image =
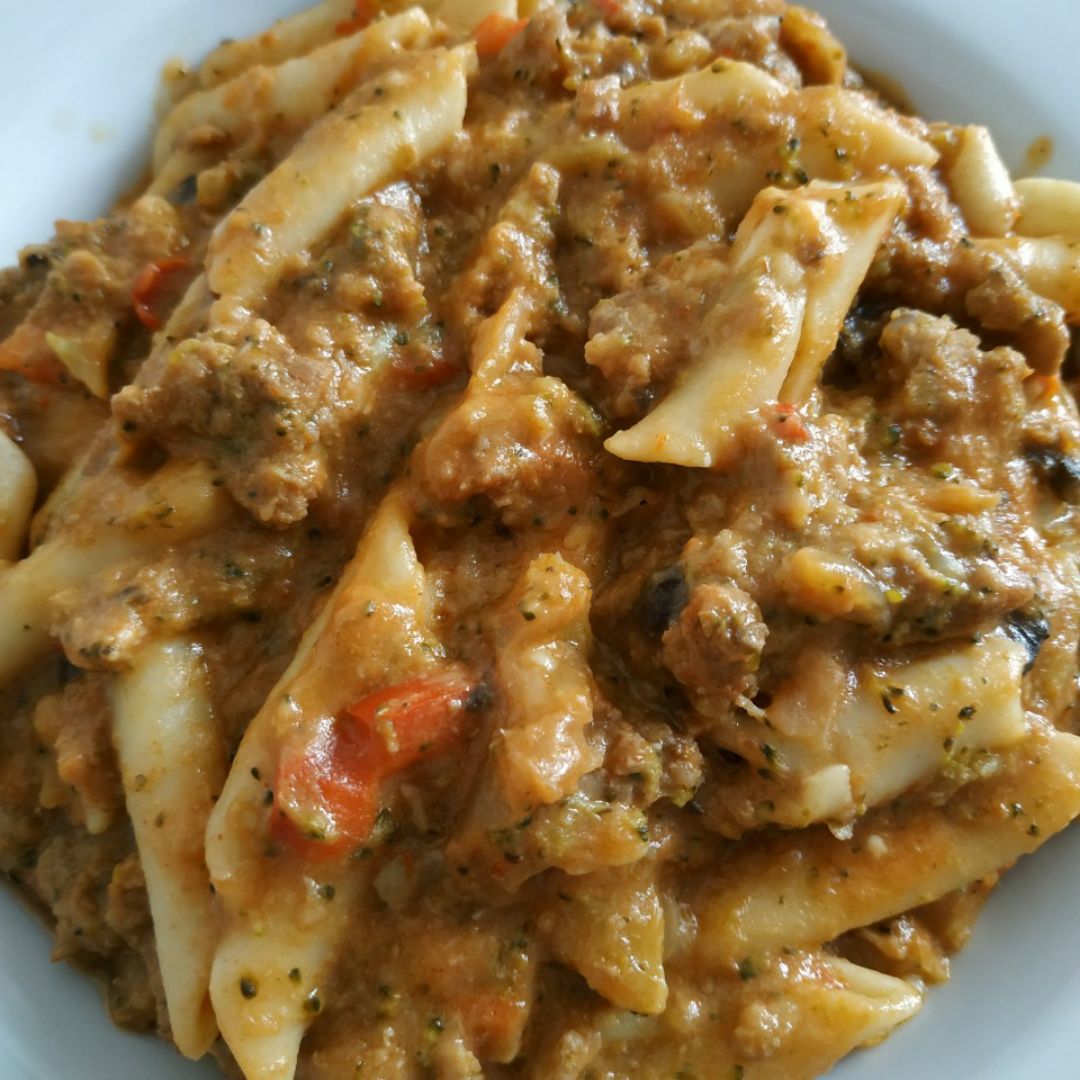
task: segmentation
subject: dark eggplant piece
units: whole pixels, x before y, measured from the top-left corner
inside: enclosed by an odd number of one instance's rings
[[[689,599],[689,590],[683,571],[676,565],[651,575],[646,581],[641,593],[641,608],[645,631],[651,637],[660,637],[682,611]]]
[[[1019,610],[1011,613],[1004,624],[1005,631],[1010,638],[1025,648],[1028,658],[1023,670],[1024,675],[1030,672],[1034,665],[1042,645],[1050,633],[1049,622],[1039,613],[1029,613]]]

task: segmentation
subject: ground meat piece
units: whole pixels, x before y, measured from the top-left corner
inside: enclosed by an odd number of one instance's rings
[[[590,314],[586,361],[601,371],[612,389],[612,411],[618,416],[638,416],[645,412],[653,400],[660,396],[689,359],[692,339],[711,300],[727,278],[726,245],[704,242],[662,261],[640,286],[600,301]]]
[[[131,853],[116,866],[106,892],[105,922],[129,945],[129,951],[120,954],[109,981],[108,999],[110,1011],[116,1023],[124,1027],[149,1030],[156,1027],[163,1038],[170,1039],[170,1028],[154,941],[153,927],[143,871],[136,855]]]
[[[358,412],[363,400],[354,370],[321,357],[302,355],[292,348],[281,333],[264,320],[256,320],[252,333],[233,345],[206,338],[190,339],[174,350],[155,381],[146,386],[131,385],[114,398],[113,409],[121,423],[138,431],[152,431],[155,439],[178,456],[197,456],[213,462],[221,471],[231,494],[261,521],[281,527],[304,517],[309,502],[323,491],[327,482],[326,444],[335,437],[342,422]]]
[[[136,380],[113,399],[113,412],[133,440],[152,441],[179,457],[206,459],[218,468],[231,494],[260,521],[280,529],[305,517],[309,504],[327,491],[329,479],[340,467],[336,456],[357,418],[371,404],[371,382],[392,374],[407,377],[425,373],[440,360],[439,329],[431,322],[416,264],[422,237],[417,195],[407,184],[395,184],[357,206],[351,224],[335,244],[314,259],[298,254],[277,297],[268,298],[264,319],[223,299],[214,307],[214,328],[151,357]]]
[[[734,14],[703,23],[700,30],[710,43],[714,54],[756,64],[789,86],[799,86],[802,82],[802,74],[794,61],[779,45],[782,12],[781,5],[773,3],[759,3],[753,6],[761,13]]]
[[[54,960],[73,958],[103,980],[109,1009],[115,1023],[138,1030],[169,1031],[142,869],[133,850],[133,840],[129,825],[117,826],[95,836],[53,818],[51,835],[41,846],[35,866],[21,874],[21,881],[51,910],[55,935]]]
[[[978,280],[978,276],[956,271],[970,266],[961,245],[967,234],[963,219],[953,203],[943,182],[929,169],[920,167],[905,170],[909,196],[908,210],[886,236],[867,276],[865,293],[873,297],[884,296],[896,302],[935,312],[956,311],[964,295]]]
[[[992,267],[983,281],[966,294],[965,309],[986,330],[1003,332],[1026,358],[1032,369],[1052,375],[1060,369],[1070,342],[1063,309],[1057,304],[1033,292],[1023,281],[1016,269],[994,258]]]
[[[641,211],[623,188],[612,184],[596,166],[585,162],[581,170],[596,174],[569,196],[564,196],[563,215],[558,231],[557,272],[568,310],[560,320],[561,327],[577,334],[584,333],[591,309],[604,297],[631,288],[638,283],[649,262]],[[581,152],[589,151],[586,143]]]
[[[604,766],[613,794],[635,801],[639,805],[648,806],[660,798],[669,798],[679,806],[684,805],[697,791],[703,776],[703,757],[694,737],[676,731],[662,720],[636,716],[634,725],[599,694],[594,701],[594,719],[604,727],[604,740],[607,744]]]
[[[40,699],[34,712],[34,729],[41,742],[52,753],[52,768],[46,771],[40,798],[43,806],[52,809],[63,806],[73,820],[93,833],[101,833],[122,815],[123,794],[111,739],[111,711],[104,679],[89,673],[67,683],[63,688]]]
[[[869,525],[853,527],[844,539],[861,564],[872,567],[876,575],[901,599],[894,601],[884,640],[898,645],[970,634],[993,627],[1011,611],[1031,601],[1036,585],[1028,569],[1022,550],[1009,536],[978,536],[974,529],[967,528],[975,542],[973,549],[965,542],[964,525],[953,521],[938,529],[924,514],[908,515],[899,517],[880,527]]]
[[[28,884],[52,910],[56,923],[54,957],[61,958],[87,954],[92,957],[107,957],[122,946],[121,938],[105,919],[108,886],[115,866],[133,849],[129,825],[115,827],[99,835],[92,835],[79,828],[60,828],[42,845],[35,868],[26,878]]]
[[[297,592],[297,574],[304,584],[322,579],[294,561],[290,535],[257,530],[249,526],[196,541],[185,547],[169,549],[151,560],[133,560],[54,597],[52,607],[55,632],[72,662],[87,668],[123,668],[147,639],[164,634],[179,634],[197,626],[236,616],[257,620],[282,609]]]
[[[116,1025],[134,1031],[156,1031],[163,1038],[171,1038],[167,1015],[164,1008],[164,999],[155,995],[148,977],[146,964],[141,955],[131,950],[119,951],[113,959],[111,972],[106,983],[106,999],[111,1018]]]
[[[589,460],[595,452],[596,423],[590,409],[557,378],[529,376],[526,387],[513,377],[495,387],[472,392],[444,421],[418,454],[419,481],[434,500],[444,503],[462,503],[480,495],[489,499],[506,524],[528,524],[554,506],[563,510],[575,504],[588,476]]]
[[[957,327],[950,319],[898,308],[882,332],[880,343],[887,362],[887,379],[895,389],[884,408],[903,428],[904,445],[928,463],[950,463],[985,482],[992,491],[999,484],[1002,461],[1020,449],[1027,406],[1022,385],[1029,372],[1022,355],[1004,346],[984,353],[976,336]]]
[[[98,400],[80,384],[45,385],[33,383],[15,374],[0,372],[0,425],[15,439],[34,465],[39,481],[39,496],[47,495],[71,466],[87,448],[92,433],[99,431],[108,417],[108,404]]]
[[[756,687],[754,676],[768,635],[760,610],[751,596],[731,584],[700,583],[694,588],[678,619],[663,635],[663,660],[682,685],[687,688],[698,711],[711,716],[726,716],[734,699],[743,695],[752,697]]]

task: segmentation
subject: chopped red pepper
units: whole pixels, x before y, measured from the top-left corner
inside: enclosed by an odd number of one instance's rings
[[[56,384],[62,381],[65,369],[47,342],[45,330],[29,322],[23,322],[5,339],[0,342],[0,371],[10,371],[18,373],[30,381],[45,384]]]
[[[155,309],[156,302],[169,277],[190,268],[190,262],[184,257],[170,257],[147,264],[137,277],[132,290],[132,302],[136,316],[150,330],[159,330],[162,324],[160,316]]]
[[[398,381],[408,386],[418,389],[428,389],[443,385],[460,373],[461,368],[449,359],[437,356],[426,363],[416,363],[414,359],[407,355],[400,355],[393,361],[391,367]]]
[[[792,442],[804,442],[810,439],[810,433],[800,413],[794,404],[779,402],[765,408],[764,413],[772,431],[780,440]]]
[[[619,0],[596,0],[597,6],[606,18],[611,18],[620,14],[622,10],[622,6]]]
[[[324,719],[309,742],[282,755],[278,766],[271,819],[271,835],[291,849],[311,858],[339,858],[369,838],[376,821],[382,782],[430,754],[441,753],[466,732],[468,720],[466,705],[474,684],[457,672],[417,679],[373,693],[345,710],[344,716]]]
[[[487,58],[498,54],[528,23],[527,19],[515,20],[497,13],[491,13],[479,22],[473,30],[473,36],[476,42],[478,57]]]
[[[337,24],[335,28],[335,34],[339,36],[349,36],[367,27],[371,22],[374,16],[374,9],[372,0],[356,0],[354,16]]]
[[[504,1054],[523,1025],[528,1009],[528,1001],[491,993],[463,993],[460,998],[460,1008],[463,1024],[471,1037],[472,1041],[486,1057],[497,1057]]]

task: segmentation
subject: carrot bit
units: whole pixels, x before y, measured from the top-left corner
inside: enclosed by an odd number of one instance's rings
[[[515,20],[496,13],[490,13],[474,27],[473,35],[476,42],[478,57],[489,58],[499,53],[528,23],[527,19]]]
[[[349,36],[367,27],[373,19],[375,14],[372,0],[356,0],[354,16],[337,24],[335,28],[335,34],[339,36]]]

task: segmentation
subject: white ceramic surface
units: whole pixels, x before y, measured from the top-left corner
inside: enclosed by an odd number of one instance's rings
[[[197,56],[221,38],[251,30],[298,6],[301,0],[0,0],[0,262],[10,262],[19,246],[49,236],[53,218],[93,216],[138,178],[144,158],[157,71],[170,55]],[[1079,826],[1012,871],[993,898],[967,951],[955,962],[953,981],[932,991],[926,1009],[882,1046],[853,1055],[834,1074],[844,1080],[1076,1080],[1080,1075],[1080,836]],[[1080,35],[1080,2],[1068,0],[807,0],[825,12],[860,63],[898,79],[923,114],[957,121],[974,120],[990,124],[1011,166],[1020,170],[1032,139],[1048,133],[1057,147],[1046,173],[1080,179],[1080,124],[1076,112],[1076,43]],[[94,985],[63,966],[49,965],[47,935],[11,898],[0,890],[0,1080],[208,1080],[214,1070],[185,1062],[155,1040],[119,1033],[110,1026]]]

